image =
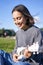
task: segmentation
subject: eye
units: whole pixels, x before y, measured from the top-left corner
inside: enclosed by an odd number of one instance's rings
[[[21,20],[22,18],[22,16],[15,18],[13,18],[14,21],[18,20]]]
[[[17,17],[17,20],[20,20],[21,18],[22,17]]]

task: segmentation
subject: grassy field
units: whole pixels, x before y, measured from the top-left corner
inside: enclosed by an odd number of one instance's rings
[[[10,51],[11,53],[14,48],[15,44],[15,40],[9,37],[10,38],[6,38],[0,37],[0,49],[10,53]]]

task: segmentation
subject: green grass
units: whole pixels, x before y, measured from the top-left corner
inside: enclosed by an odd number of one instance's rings
[[[8,52],[12,52],[12,51],[14,48],[15,44],[15,40],[10,38],[6,38],[0,37],[0,49],[5,51]]]

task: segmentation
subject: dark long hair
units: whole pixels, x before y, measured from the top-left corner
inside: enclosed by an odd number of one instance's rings
[[[27,17],[27,20],[26,25],[30,25],[29,24],[33,25],[34,24],[34,20],[28,9],[23,5],[20,4],[20,5],[15,6],[12,11],[12,13],[15,11],[17,11],[21,13],[26,17]]]

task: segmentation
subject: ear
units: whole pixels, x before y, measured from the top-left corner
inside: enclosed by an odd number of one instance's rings
[[[32,19],[29,20],[31,24],[34,24],[34,20],[30,20]]]

